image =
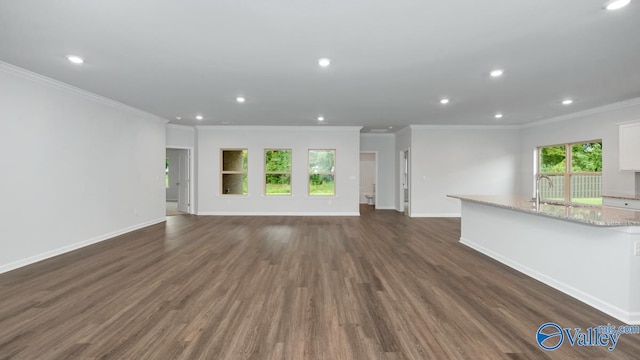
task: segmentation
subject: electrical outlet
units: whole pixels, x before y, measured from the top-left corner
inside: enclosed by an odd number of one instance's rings
[[[634,250],[634,256],[640,256],[640,241],[636,241],[635,243]]]

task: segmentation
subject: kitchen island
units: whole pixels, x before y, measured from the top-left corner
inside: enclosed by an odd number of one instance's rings
[[[636,211],[599,206],[573,206],[565,204],[542,203],[538,206],[529,198],[521,196],[496,196],[448,195],[461,201],[462,226],[460,242],[515,269],[582,301],[628,324],[640,324],[640,211]]]

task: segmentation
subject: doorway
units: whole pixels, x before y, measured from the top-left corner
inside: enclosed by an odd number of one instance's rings
[[[376,186],[378,177],[377,152],[375,151],[364,151],[360,153],[360,172],[359,170],[360,182],[359,203],[362,204],[373,205],[377,208],[378,202],[378,190]]]
[[[167,216],[185,214],[191,213],[191,193],[192,189],[191,178],[191,149],[166,148],[165,174],[166,196],[166,202]]]
[[[400,206],[399,210],[405,213],[405,215],[409,216],[411,215],[410,204],[410,153],[409,148],[400,152],[399,158],[400,164],[400,181],[399,198]]]

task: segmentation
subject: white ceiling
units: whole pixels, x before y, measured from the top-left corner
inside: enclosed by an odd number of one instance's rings
[[[640,1],[635,0],[624,9],[613,12],[601,10],[604,0],[482,0],[433,1],[417,0],[114,0],[94,1],[8,0],[0,2],[0,60],[50,77],[158,115],[179,124],[288,125],[317,125],[316,117],[322,113],[329,125],[361,125],[371,128],[401,127],[411,124],[521,124],[633,98],[640,97]],[[77,67],[66,60],[68,53],[85,57],[86,63]],[[330,68],[320,68],[316,61],[323,56],[333,59]],[[504,68],[505,75],[495,80],[487,74],[494,68]],[[566,96],[576,100],[570,107],[559,104]],[[452,100],[446,107],[438,103],[444,95]],[[237,105],[235,96],[244,95],[248,102]],[[505,114],[501,120],[494,119],[496,111]],[[206,117],[201,121],[194,120],[197,113]]]

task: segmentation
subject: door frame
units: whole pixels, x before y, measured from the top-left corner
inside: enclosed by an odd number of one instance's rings
[[[407,216],[411,217],[411,188],[412,184],[411,177],[411,154],[410,147],[407,147],[399,152],[399,192],[399,207],[398,211],[404,212],[404,203],[406,199],[407,205]],[[407,157],[406,166],[408,187],[407,188],[407,199],[404,198],[403,176],[404,174],[404,155],[406,151]]]
[[[193,147],[170,146],[166,146],[165,151],[165,158],[167,149],[178,150],[187,150],[189,159],[189,191],[188,214],[195,214],[195,208],[194,204],[195,194],[194,178],[195,173],[194,170],[195,160],[193,154]],[[166,195],[165,197],[165,204],[166,202]]]
[[[374,209],[378,209],[378,205],[379,183],[379,171],[378,173],[379,160],[378,151],[360,151],[360,154],[366,153],[367,154],[374,154],[375,156],[375,173],[374,177],[375,181],[374,196],[375,194],[374,201]],[[359,191],[358,202],[360,202],[360,188]]]

